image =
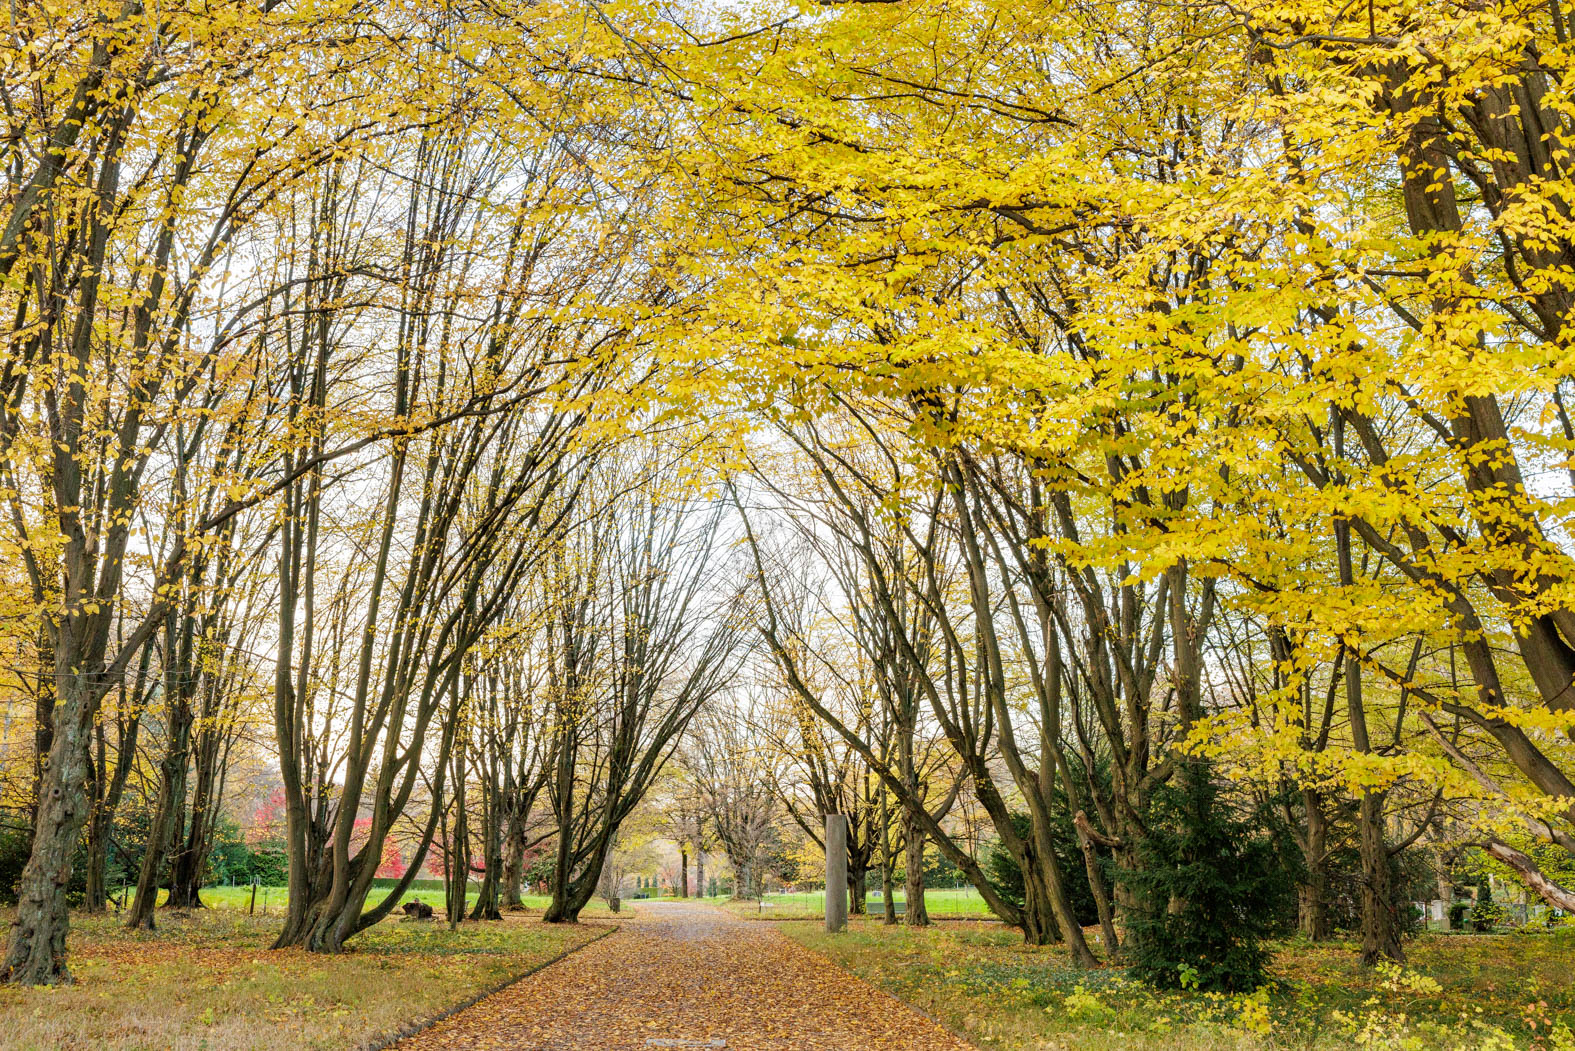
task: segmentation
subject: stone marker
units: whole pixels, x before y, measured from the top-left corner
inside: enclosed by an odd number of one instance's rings
[[[826,814],[825,846],[826,866],[825,930],[832,933],[843,931],[847,923],[847,819],[843,814]]]

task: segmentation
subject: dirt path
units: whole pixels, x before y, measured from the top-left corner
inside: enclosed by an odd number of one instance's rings
[[[819,1049],[826,1051],[967,1051],[970,1046],[916,1012],[784,937],[769,924],[738,920],[715,908],[675,903],[641,903],[639,916],[623,924],[619,931],[396,1046],[401,1051],[470,1048],[549,1049],[648,1049],[652,1048]]]

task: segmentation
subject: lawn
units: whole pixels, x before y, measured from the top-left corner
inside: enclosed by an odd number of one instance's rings
[[[1552,934],[1426,935],[1409,944],[1409,968],[1362,973],[1350,944],[1285,943],[1278,948],[1271,986],[1254,995],[1160,994],[1134,982],[1118,967],[1079,972],[1058,947],[1024,947],[1017,932],[987,923],[949,923],[923,929],[884,926],[875,920],[854,919],[846,933],[829,935],[811,921],[781,924],[784,933],[933,1016],[983,1046],[1018,1051],[1181,1051],[1185,1049],[1340,1049],[1356,1047],[1410,1051],[1527,1048],[1542,1051],[1575,1051],[1575,988],[1570,961],[1575,948],[1575,929]]]
[[[231,894],[208,894],[217,907],[184,916],[159,913],[157,932],[128,932],[114,916],[73,916],[69,947],[75,984],[61,988],[23,989],[0,986],[0,1049],[80,1048],[286,1051],[293,1048],[355,1048],[437,1013],[593,939],[610,928],[596,921],[578,926],[546,925],[534,914],[511,914],[500,922],[462,924],[452,933],[445,924],[390,919],[352,939],[352,951],[336,956],[266,948],[279,930],[278,898],[266,917],[227,907]],[[0,913],[0,923],[10,925],[10,913]]]
[[[749,900],[733,901],[724,896],[704,899],[709,903],[720,905],[736,915],[775,920],[808,919],[824,918],[824,891],[816,890],[790,893],[767,893],[761,901]],[[930,914],[935,919],[988,917],[990,913],[978,891],[971,887],[959,888],[927,888],[924,901]],[[868,894],[866,904],[869,916],[883,915],[883,900],[879,892]],[[898,889],[893,896],[894,902],[905,902],[904,892]]]
[[[216,910],[251,911],[252,889],[250,885],[204,887],[201,893],[204,904]],[[281,911],[288,902],[287,887],[260,887],[257,892],[255,910],[256,915],[272,915]],[[406,891],[401,898],[401,903],[416,899],[431,905],[441,916],[447,897],[442,887],[418,886]],[[529,911],[542,912],[551,901],[547,895],[522,895],[522,902]],[[601,899],[593,899],[581,913],[585,916],[609,916],[610,911]],[[368,906],[379,904],[388,888],[375,885],[368,897]],[[474,905],[477,896],[473,889],[467,896],[467,908]],[[160,904],[168,894],[161,891]]]

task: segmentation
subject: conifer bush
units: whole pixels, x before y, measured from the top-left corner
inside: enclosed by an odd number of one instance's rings
[[[1126,956],[1134,975],[1155,987],[1247,992],[1262,984],[1269,955],[1263,941],[1273,933],[1286,891],[1272,841],[1256,824],[1238,818],[1222,805],[1206,765],[1192,765],[1173,783],[1159,788],[1151,799],[1147,816],[1148,833],[1137,848],[1138,864],[1121,875],[1137,905],[1129,917]]]

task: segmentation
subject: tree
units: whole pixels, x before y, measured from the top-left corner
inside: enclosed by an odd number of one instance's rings
[[[549,683],[553,698],[552,778],[548,790],[558,831],[548,922],[574,922],[598,885],[607,855],[622,823],[643,799],[699,709],[726,688],[735,670],[740,636],[735,597],[714,587],[721,504],[691,496],[662,445],[626,453],[619,473],[609,472],[599,481],[621,496],[606,503],[604,513],[574,533],[555,556],[550,588],[555,609],[547,638]]]

